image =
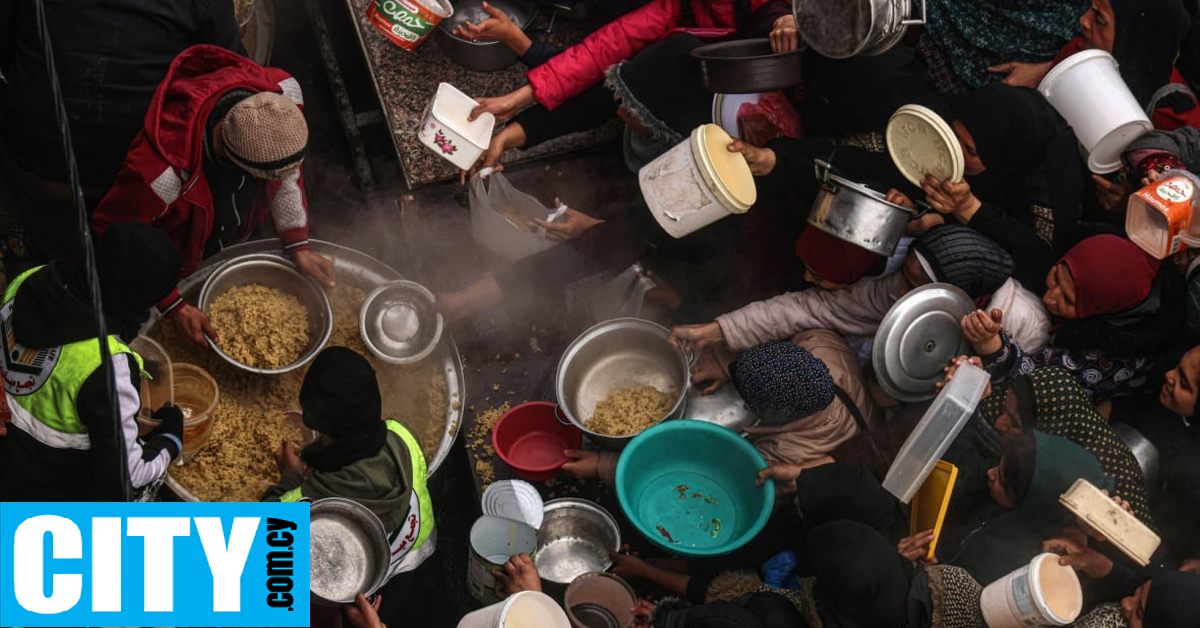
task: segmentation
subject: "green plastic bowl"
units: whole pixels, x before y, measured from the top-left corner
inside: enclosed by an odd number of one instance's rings
[[[731,552],[743,546],[763,529],[772,511],[775,495],[774,482],[769,480],[761,486],[755,486],[756,473],[767,466],[763,458],[751,444],[730,430],[707,422],[692,420],[675,420],[653,426],[635,437],[621,454],[616,471],[616,488],[620,506],[639,532],[654,544],[673,554],[692,557],[716,556]]]

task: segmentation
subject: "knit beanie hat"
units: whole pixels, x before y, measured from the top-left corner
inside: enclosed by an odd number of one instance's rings
[[[803,348],[786,341],[770,341],[756,346],[741,354],[731,366],[731,379],[751,410],[760,420],[762,425],[777,426],[806,417],[827,407],[834,398],[834,383],[827,367],[822,361]]]
[[[952,284],[964,290],[972,300],[991,294],[1010,278],[1014,269],[1013,258],[994,241],[968,227],[949,224],[932,228],[915,241],[912,248],[932,281]]]
[[[851,284],[862,278],[882,257],[858,246],[840,239],[822,230],[810,225],[802,233],[795,243],[795,252],[805,265],[822,278],[840,284]]]
[[[1061,260],[1069,269],[1075,286],[1076,317],[1082,318],[1125,311],[1138,305],[1150,295],[1160,262],[1146,254],[1142,249],[1127,239],[1112,234],[1104,234],[1088,238],[1071,248]]]
[[[307,152],[308,128],[303,115],[297,106],[289,99],[281,94],[270,92],[260,92],[242,100],[231,108],[224,118],[222,137],[228,158],[238,167],[257,178],[264,179],[280,179],[295,170],[302,162]]]

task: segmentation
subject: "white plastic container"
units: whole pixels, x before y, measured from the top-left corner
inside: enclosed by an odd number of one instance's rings
[[[1123,508],[1110,497],[1086,480],[1079,479],[1058,499],[1066,508],[1101,534],[1126,555],[1143,567],[1147,566],[1161,542],[1160,537],[1132,514]]]
[[[511,556],[523,553],[533,553],[536,546],[536,530],[524,523],[499,517],[485,515],[476,520],[470,531],[470,542],[468,572],[468,590],[479,602],[487,604],[503,599],[505,594],[500,583],[492,573],[503,569],[503,565]]]
[[[1194,219],[1200,196],[1197,192],[1200,185],[1200,178],[1190,172],[1182,170],[1171,170],[1165,178],[1147,185],[1130,196],[1126,208],[1126,229],[1129,239],[1149,254],[1159,259],[1163,259],[1190,246],[1200,245],[1200,220]]]
[[[972,415],[988,383],[989,375],[983,370],[966,362],[959,367],[950,383],[944,387],[901,447],[881,486],[904,503],[909,503],[948,448]]]
[[[462,170],[469,170],[489,146],[495,123],[494,115],[485,112],[473,121],[468,122],[468,115],[479,103],[450,84],[444,82],[439,84],[436,94],[424,111],[418,135],[419,140],[431,150],[449,161]]]
[[[1087,163],[1092,172],[1102,174],[1116,171],[1120,166],[1120,154],[1133,140],[1152,129],[1152,124],[1119,74],[1117,62],[1110,53],[1100,50],[1086,50],[1070,56],[1053,68],[1039,84],[1038,89],[1071,126],[1088,156]]]
[[[980,603],[985,622],[989,628],[1033,628],[1043,626],[1065,626],[1071,624],[1080,614],[1083,604],[1083,597],[1080,582],[1073,568],[1058,564],[1059,555],[1044,552],[1035,557],[1029,564],[1014,571],[985,587],[980,598]]]
[[[661,227],[674,238],[680,238],[727,216],[746,212],[756,200],[756,186],[745,158],[739,153],[731,153],[726,149],[732,139],[719,125],[705,124],[696,128],[688,138],[639,170],[639,186],[652,214]]]
[[[542,592],[524,591],[512,595],[502,601],[474,611],[464,616],[458,624],[458,628],[570,628],[570,624],[565,613],[552,598]]]

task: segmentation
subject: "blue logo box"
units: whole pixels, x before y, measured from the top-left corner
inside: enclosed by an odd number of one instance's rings
[[[0,503],[0,626],[100,626],[196,626],[289,627],[309,626],[309,508],[307,503]]]

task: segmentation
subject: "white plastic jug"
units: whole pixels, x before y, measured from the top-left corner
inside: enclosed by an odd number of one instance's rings
[[[1086,50],[1070,56],[1052,69],[1039,84],[1038,89],[1071,126],[1088,156],[1087,161],[1090,170],[1101,175],[1119,170],[1121,153],[1133,140],[1152,129],[1152,124],[1119,74],[1117,62],[1110,53],[1100,50]]]

